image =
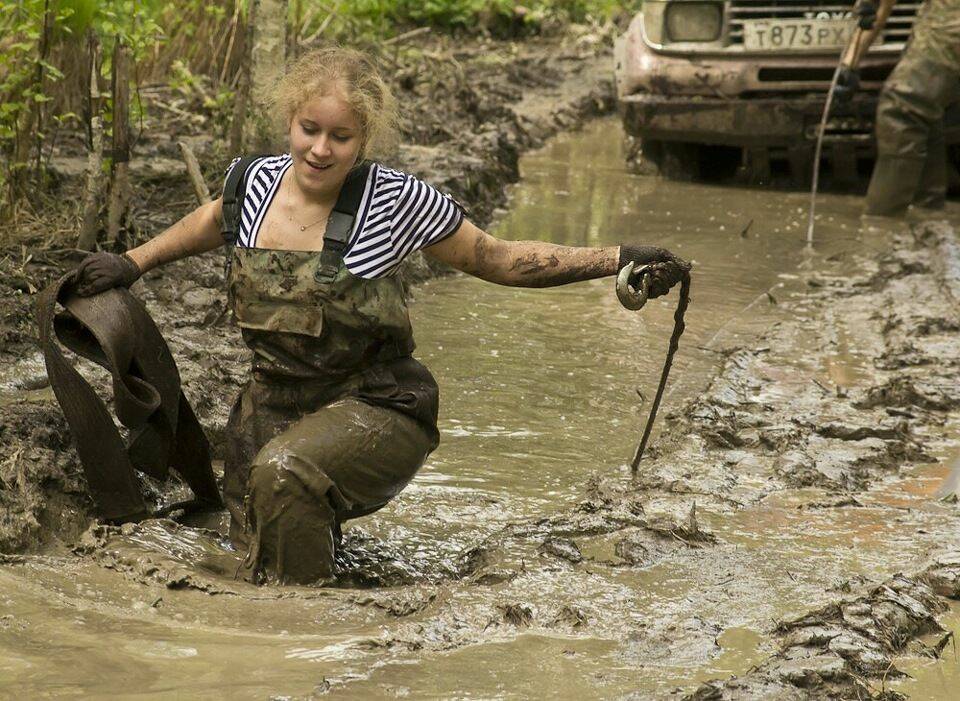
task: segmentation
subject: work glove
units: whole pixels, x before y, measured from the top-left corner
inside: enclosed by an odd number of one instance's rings
[[[834,99],[838,104],[845,105],[850,103],[853,96],[860,87],[860,79],[859,70],[846,66],[842,66],[839,73],[837,83],[834,92]]]
[[[618,272],[631,262],[635,263],[635,269],[644,266],[652,266],[646,272],[651,278],[648,290],[648,298],[654,298],[665,295],[672,287],[678,283],[688,274],[692,267],[690,263],[676,256],[666,249],[652,246],[621,245],[618,265]],[[629,282],[632,287],[636,288],[640,287],[644,270],[632,274]]]
[[[854,15],[857,19],[859,28],[865,31],[872,30],[875,26],[877,14],[877,5],[871,0],[859,0],[855,6],[853,11]]]
[[[129,257],[125,254],[115,254],[107,252],[97,252],[89,255],[83,259],[73,274],[74,289],[77,294],[84,297],[91,296],[116,287],[130,287],[142,274],[138,265]]]

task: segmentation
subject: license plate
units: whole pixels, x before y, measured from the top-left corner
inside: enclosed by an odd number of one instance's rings
[[[841,49],[846,46],[854,28],[854,24],[851,20],[835,19],[775,19],[773,20],[744,20],[743,25],[744,46],[746,50],[764,51],[818,49]]]

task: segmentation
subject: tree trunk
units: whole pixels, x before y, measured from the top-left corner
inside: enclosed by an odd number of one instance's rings
[[[112,245],[117,242],[121,228],[129,221],[130,186],[129,177],[130,142],[129,135],[129,87],[132,61],[130,48],[124,44],[118,35],[116,41],[113,59],[112,91],[113,95],[113,131],[112,172],[108,214],[107,243]]]
[[[16,131],[14,135],[13,156],[12,163],[9,169],[11,175],[9,186],[11,204],[25,196],[27,192],[31,171],[31,156],[35,147],[37,154],[35,168],[39,169],[42,150],[41,146],[44,115],[43,103],[30,98],[16,123]],[[49,8],[50,0],[45,0],[42,21],[38,43],[38,54],[33,81],[33,93],[38,96],[42,95],[46,76],[45,65],[49,51],[50,35],[53,17]]]
[[[248,37],[250,47],[234,107],[234,122],[231,126],[230,143],[231,154],[245,153],[245,149],[251,152],[269,152],[277,149],[279,140],[269,115],[268,101],[282,70],[286,51],[287,0],[251,0],[248,9]]]
[[[101,96],[99,82],[101,63],[101,47],[95,31],[90,28],[87,39],[90,64],[89,77],[89,91],[87,97],[87,116],[89,135],[86,181],[82,212],[82,221],[77,246],[80,250],[91,250],[95,249],[99,224],[99,214],[102,190],[103,128]]]
[[[45,0],[42,31],[39,50],[40,60],[37,65],[37,88],[39,93],[44,94],[45,80],[46,76],[45,65],[49,57],[51,32],[54,19],[53,14],[49,9],[50,1]],[[35,137],[36,145],[36,159],[34,172],[39,176],[42,166],[43,142],[45,137],[44,133],[46,125],[46,116],[45,102],[37,104],[37,117]]]
[[[274,152],[278,147],[278,138],[270,116],[268,102],[282,72],[286,56],[286,34],[288,7],[288,0],[259,0],[258,18],[253,39],[251,71],[251,102],[252,112],[248,124],[250,129],[248,143],[255,152]]]
[[[240,65],[240,78],[234,98],[233,113],[228,141],[229,155],[244,154],[244,149],[247,115],[249,107],[252,77],[251,72],[251,57],[258,12],[259,0],[249,0],[247,8],[247,16],[244,49]]]

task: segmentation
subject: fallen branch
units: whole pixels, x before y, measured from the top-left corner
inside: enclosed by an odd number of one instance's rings
[[[202,175],[198,161],[192,149],[184,141],[179,141],[178,144],[192,185],[198,202],[202,205],[211,202],[211,196],[206,183]]]
[[[381,42],[381,46],[386,46],[400,43],[415,37],[431,32],[431,27],[427,26],[423,26],[406,32]]]

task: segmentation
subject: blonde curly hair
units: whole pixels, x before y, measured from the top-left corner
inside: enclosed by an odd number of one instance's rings
[[[285,131],[299,108],[310,99],[340,88],[343,97],[356,114],[361,126],[362,141],[359,160],[388,154],[397,143],[397,108],[394,96],[371,57],[357,50],[336,46],[330,46],[311,51],[292,62],[278,83],[272,97],[272,111],[281,121]]]

